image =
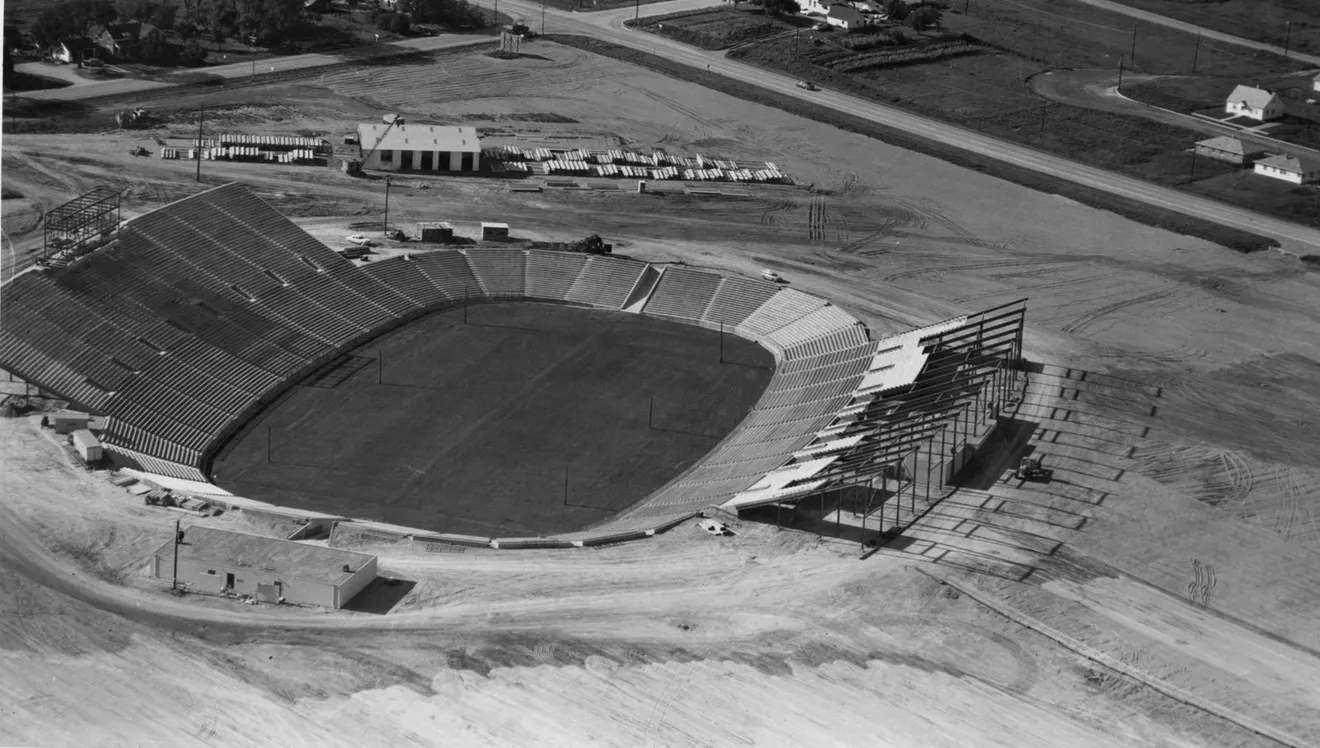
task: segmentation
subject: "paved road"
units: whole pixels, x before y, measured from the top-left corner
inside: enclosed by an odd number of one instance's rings
[[[1286,51],[1282,47],[1252,40],[1216,31],[1200,26],[1129,6],[1112,0],[1078,0],[1088,5],[1166,27],[1200,35],[1204,38],[1227,43],[1242,47],[1284,55]],[[1320,67],[1320,56],[1293,51],[1286,54],[1293,59]]]
[[[256,75],[307,69],[411,51],[435,51],[472,45],[493,43],[492,37],[454,34],[447,34],[434,37],[422,37],[377,46],[347,49],[341,52],[304,54],[197,69],[182,70],[168,75],[157,81],[126,78],[86,82],[77,86],[25,93],[24,98],[47,100],[82,100],[127,94],[188,84],[202,77],[241,80]]]
[[[1028,83],[1037,94],[1057,102],[1095,110],[1136,116],[1213,136],[1228,135],[1256,145],[1267,151],[1309,155],[1320,158],[1320,151],[1284,141],[1211,120],[1161,108],[1128,97],[1117,91],[1118,75],[1114,70],[1057,70],[1043,73],[1032,77]],[[1163,76],[1125,74],[1124,81],[1135,82],[1157,79]]]
[[[503,0],[502,12],[528,20],[533,28],[551,33],[568,33],[590,36],[649,52],[699,69],[703,67],[728,78],[798,98],[964,150],[1162,208],[1275,238],[1291,250],[1309,253],[1320,249],[1320,230],[1312,228],[1103,170],[891,107],[833,91],[809,92],[796,88],[793,78],[725,58],[721,52],[702,51],[659,36],[625,28],[622,23],[637,12],[632,8],[584,14],[548,9],[527,0]],[[281,71],[341,63],[344,57],[318,54],[285,58],[264,64]],[[439,49],[475,43],[472,37],[449,36],[411,40],[390,46],[423,50]],[[674,0],[649,6],[646,14],[658,14],[713,5],[713,0]],[[251,75],[251,66],[240,63],[206,71],[233,79]],[[86,97],[90,85],[47,92],[53,96]],[[480,5],[491,8],[494,0],[481,0]],[[102,89],[96,96],[122,92]],[[168,85],[153,82],[150,87]],[[115,81],[127,85],[131,81]]]

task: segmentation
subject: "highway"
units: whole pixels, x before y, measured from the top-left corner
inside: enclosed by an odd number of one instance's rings
[[[722,52],[703,51],[648,33],[628,29],[622,24],[637,12],[633,7],[585,14],[548,9],[526,0],[502,0],[501,11],[524,20],[536,31],[588,36],[651,53],[700,69],[704,68],[731,79],[794,97],[960,149],[1158,207],[1274,238],[1289,250],[1304,254],[1320,251],[1320,230],[1083,164],[892,107],[833,91],[805,91],[796,87],[794,78],[725,58]],[[344,56],[318,54],[284,58],[259,64],[257,73],[302,69],[345,62]],[[453,35],[414,39],[388,46],[394,49],[435,50],[485,42],[468,36]],[[139,90],[109,87],[134,81],[116,81],[43,92],[50,97],[89,98]],[[673,0],[649,5],[644,13],[654,15],[713,5],[711,0]],[[210,73],[237,80],[252,74],[251,65],[239,64],[207,69]],[[493,7],[493,1],[481,0],[482,7]],[[169,84],[141,82],[155,88]]]

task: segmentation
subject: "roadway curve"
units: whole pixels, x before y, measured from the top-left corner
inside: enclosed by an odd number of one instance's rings
[[[797,88],[792,77],[725,58],[722,53],[695,49],[663,37],[625,28],[622,23],[638,11],[627,8],[584,14],[549,9],[527,0],[504,0],[504,13],[527,19],[546,32],[584,35],[650,53],[699,69],[704,68],[734,80],[791,96],[940,143],[1164,209],[1274,238],[1289,250],[1307,254],[1320,250],[1320,230],[1209,199],[1181,192],[1080,163],[853,96],[826,90],[808,92]],[[474,43],[471,37],[424,38],[391,45],[396,49],[431,50]],[[345,58],[325,55],[305,55],[283,59],[273,64],[279,71],[343,63]],[[648,6],[649,15],[710,6],[710,0],[674,0]],[[93,86],[80,86],[48,92],[52,96],[87,98],[113,94],[92,92]],[[240,79],[251,68],[241,64],[209,69],[209,73]]]
[[[1320,158],[1320,151],[1250,132],[1241,128],[1173,111],[1132,99],[1119,92],[1117,72],[1108,70],[1054,70],[1032,76],[1028,82],[1034,92],[1043,97],[1064,104],[1101,111],[1135,116],[1213,136],[1228,135],[1256,145],[1265,150],[1310,154]],[[1125,74],[1123,78],[1125,82],[1142,82],[1168,76],[1140,75]]]

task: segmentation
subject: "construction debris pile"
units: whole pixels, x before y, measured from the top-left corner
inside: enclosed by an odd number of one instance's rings
[[[494,173],[523,173],[541,176],[555,175],[609,177],[663,180],[716,181],[784,183],[791,181],[771,162],[740,163],[730,159],[713,158],[701,155],[690,157],[672,155],[661,151],[642,153],[614,150],[594,152],[583,149],[553,151],[546,148],[524,149],[515,145],[483,149],[482,157]]]

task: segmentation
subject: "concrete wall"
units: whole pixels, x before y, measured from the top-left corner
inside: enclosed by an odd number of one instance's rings
[[[342,584],[335,592],[334,607],[339,608],[345,605],[364,588],[377,577],[377,559],[373,556],[368,563],[356,571],[348,581]]]
[[[277,571],[211,564],[201,564],[181,559],[179,566],[178,581],[194,591],[212,594],[222,594],[225,588],[228,574],[233,573],[235,580],[232,592],[256,597],[258,584],[272,584],[280,583],[282,596],[290,603],[314,605],[324,607],[336,607],[336,590],[333,585],[285,578]],[[167,548],[157,555],[153,564],[153,575],[161,579],[170,579],[173,559],[171,548]],[[368,580],[375,577],[375,562],[373,558]]]
[[[471,154],[472,160],[472,165],[470,169],[465,170],[461,168],[464,152],[455,151],[451,152],[432,152],[432,171],[465,171],[474,172],[480,170],[480,151],[465,152]],[[388,163],[381,163],[381,152],[388,149],[377,149],[363,162],[363,168],[387,170],[401,170],[402,150],[392,150],[392,160]],[[412,155],[412,163],[410,170],[425,171],[422,167],[422,155],[425,151],[410,151]]]

